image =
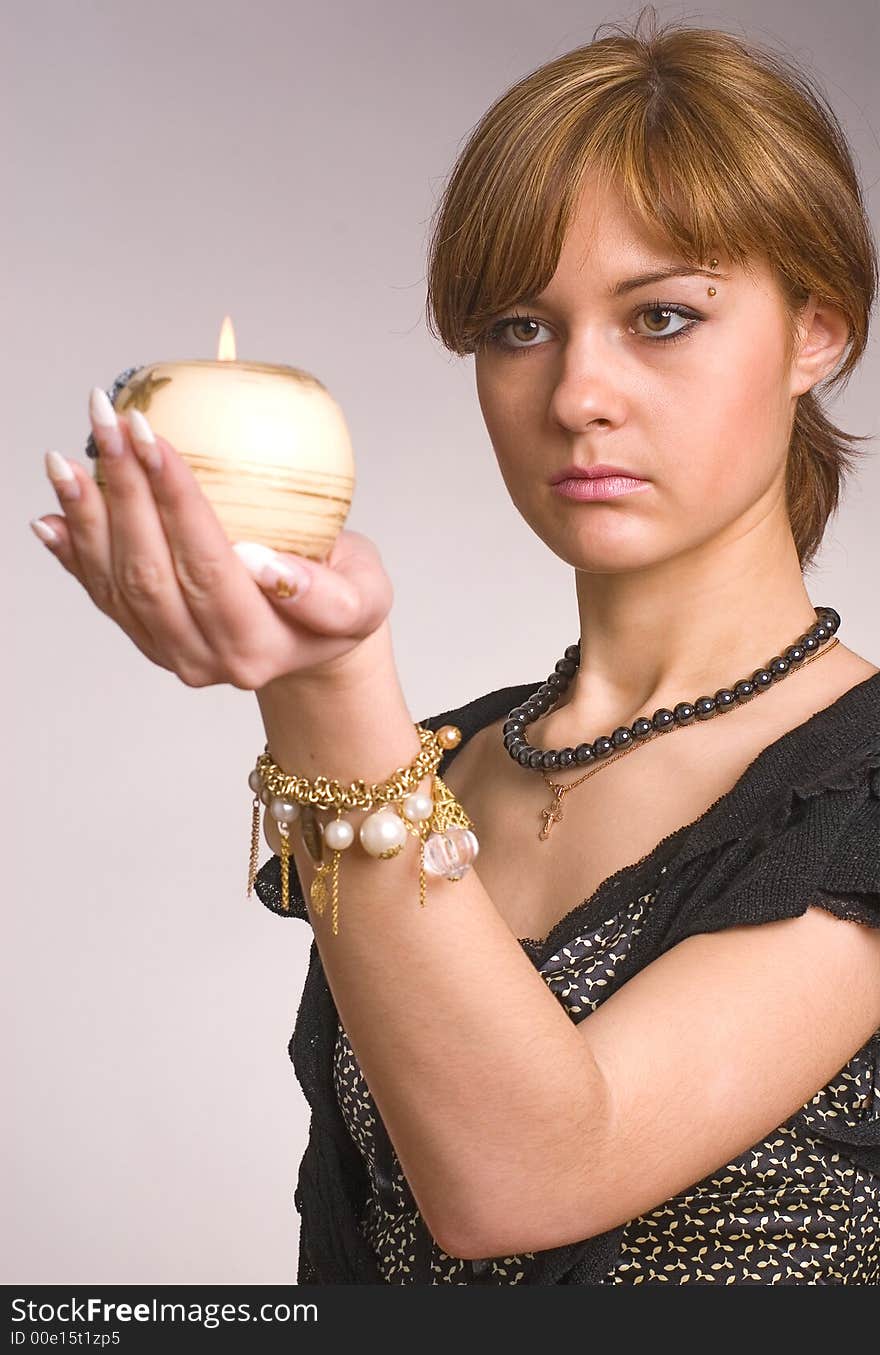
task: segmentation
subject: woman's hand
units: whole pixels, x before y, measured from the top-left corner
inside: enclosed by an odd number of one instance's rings
[[[393,602],[393,590],[373,541],[360,533],[342,530],[324,564],[293,554],[277,553],[275,562],[294,567],[304,580],[289,598],[275,595],[273,580],[256,581],[244,558],[255,554],[232,544],[189,467],[166,440],[154,434],[138,411],[118,416],[105,392],[95,387],[90,402],[90,418],[107,485],[104,493],[85,469],[69,461],[70,480],[58,474],[65,464],[52,457],[51,478],[65,513],[42,518],[58,538],[48,545],[67,571],[81,583],[97,607],[116,622],[146,656],[192,688],[227,683],[243,690],[257,690],[282,675],[330,671],[384,623]],[[159,467],[148,468],[150,453],[158,453]]]

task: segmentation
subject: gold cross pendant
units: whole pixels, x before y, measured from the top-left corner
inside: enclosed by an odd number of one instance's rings
[[[554,786],[554,803],[540,811],[545,822],[539,833],[539,840],[547,839],[554,823],[560,821],[563,817],[561,806],[562,799],[568,787]]]

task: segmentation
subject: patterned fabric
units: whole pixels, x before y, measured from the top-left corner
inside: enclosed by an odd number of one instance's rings
[[[880,1283],[880,1031],[816,1094],[770,1135],[686,1190],[636,1219],[581,1242],[531,1253],[471,1261],[447,1256],[432,1238],[417,1207],[339,1018],[313,939],[306,981],[289,1052],[311,1111],[310,1135],[293,1200],[302,1217],[298,1283],[632,1284],[637,1283]],[[654,959],[690,935],[801,915],[812,902],[852,922],[880,927],[880,678],[877,673],[763,749],[734,786],[693,822],[666,837],[647,856],[610,877],[558,922],[544,941],[519,941],[535,967],[576,1024]],[[439,772],[478,729],[501,718],[538,686],[536,681],[492,692],[420,723],[434,729],[455,722],[464,735]],[[256,894],[272,912],[309,921],[305,900],[291,861],[291,912],[280,909],[280,859],[273,854],[257,874]]]
[[[600,1283],[880,1283],[880,1178],[850,1163],[815,1132],[857,1127],[880,1108],[880,1029],[837,1075],[780,1128],[697,1184],[626,1225],[619,1246],[619,1258]],[[363,1223],[364,1234],[378,1256],[383,1277],[387,1283],[470,1283],[475,1269],[496,1284],[526,1283],[535,1253],[471,1261],[450,1257],[434,1242],[423,1275],[417,1270],[418,1211],[395,1155],[390,1176],[377,1171],[376,1129],[379,1115],[343,1026],[338,1021],[333,1082],[344,1118],[371,1177],[371,1193]],[[657,894],[656,889],[632,900],[591,928],[580,933],[541,964],[538,972],[576,1023],[600,1005],[614,969],[642,928]]]

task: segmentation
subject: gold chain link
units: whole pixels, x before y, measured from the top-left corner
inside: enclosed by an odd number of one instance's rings
[[[435,772],[447,749],[439,742],[437,732],[416,725],[422,748],[412,765],[397,768],[385,782],[371,783],[359,779],[345,786],[338,780],[319,776],[313,780],[287,773],[272,760],[267,746],[257,760],[257,767],[266,788],[275,796],[323,808],[351,809],[369,809],[375,804],[387,804],[400,799],[417,788],[426,775]]]

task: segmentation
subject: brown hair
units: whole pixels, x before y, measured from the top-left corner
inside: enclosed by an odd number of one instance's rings
[[[591,41],[537,68],[506,91],[478,122],[453,167],[432,222],[427,275],[427,321],[430,332],[460,357],[479,348],[488,319],[550,283],[587,172],[616,184],[643,221],[691,265],[702,266],[717,245],[737,264],[748,268],[750,256],[763,255],[775,272],[790,318],[790,342],[795,341],[797,312],[812,293],[842,309],[850,334],[844,359],[822,384],[846,382],[864,351],[877,283],[877,253],[850,149],[838,120],[820,90],[787,58],[722,31],[682,26],[674,20],[658,27],[654,7],[644,7],[632,27],[601,25]],[[864,436],[843,432],[826,416],[815,388],[798,398],[786,464],[788,515],[802,570],[809,568]]]

